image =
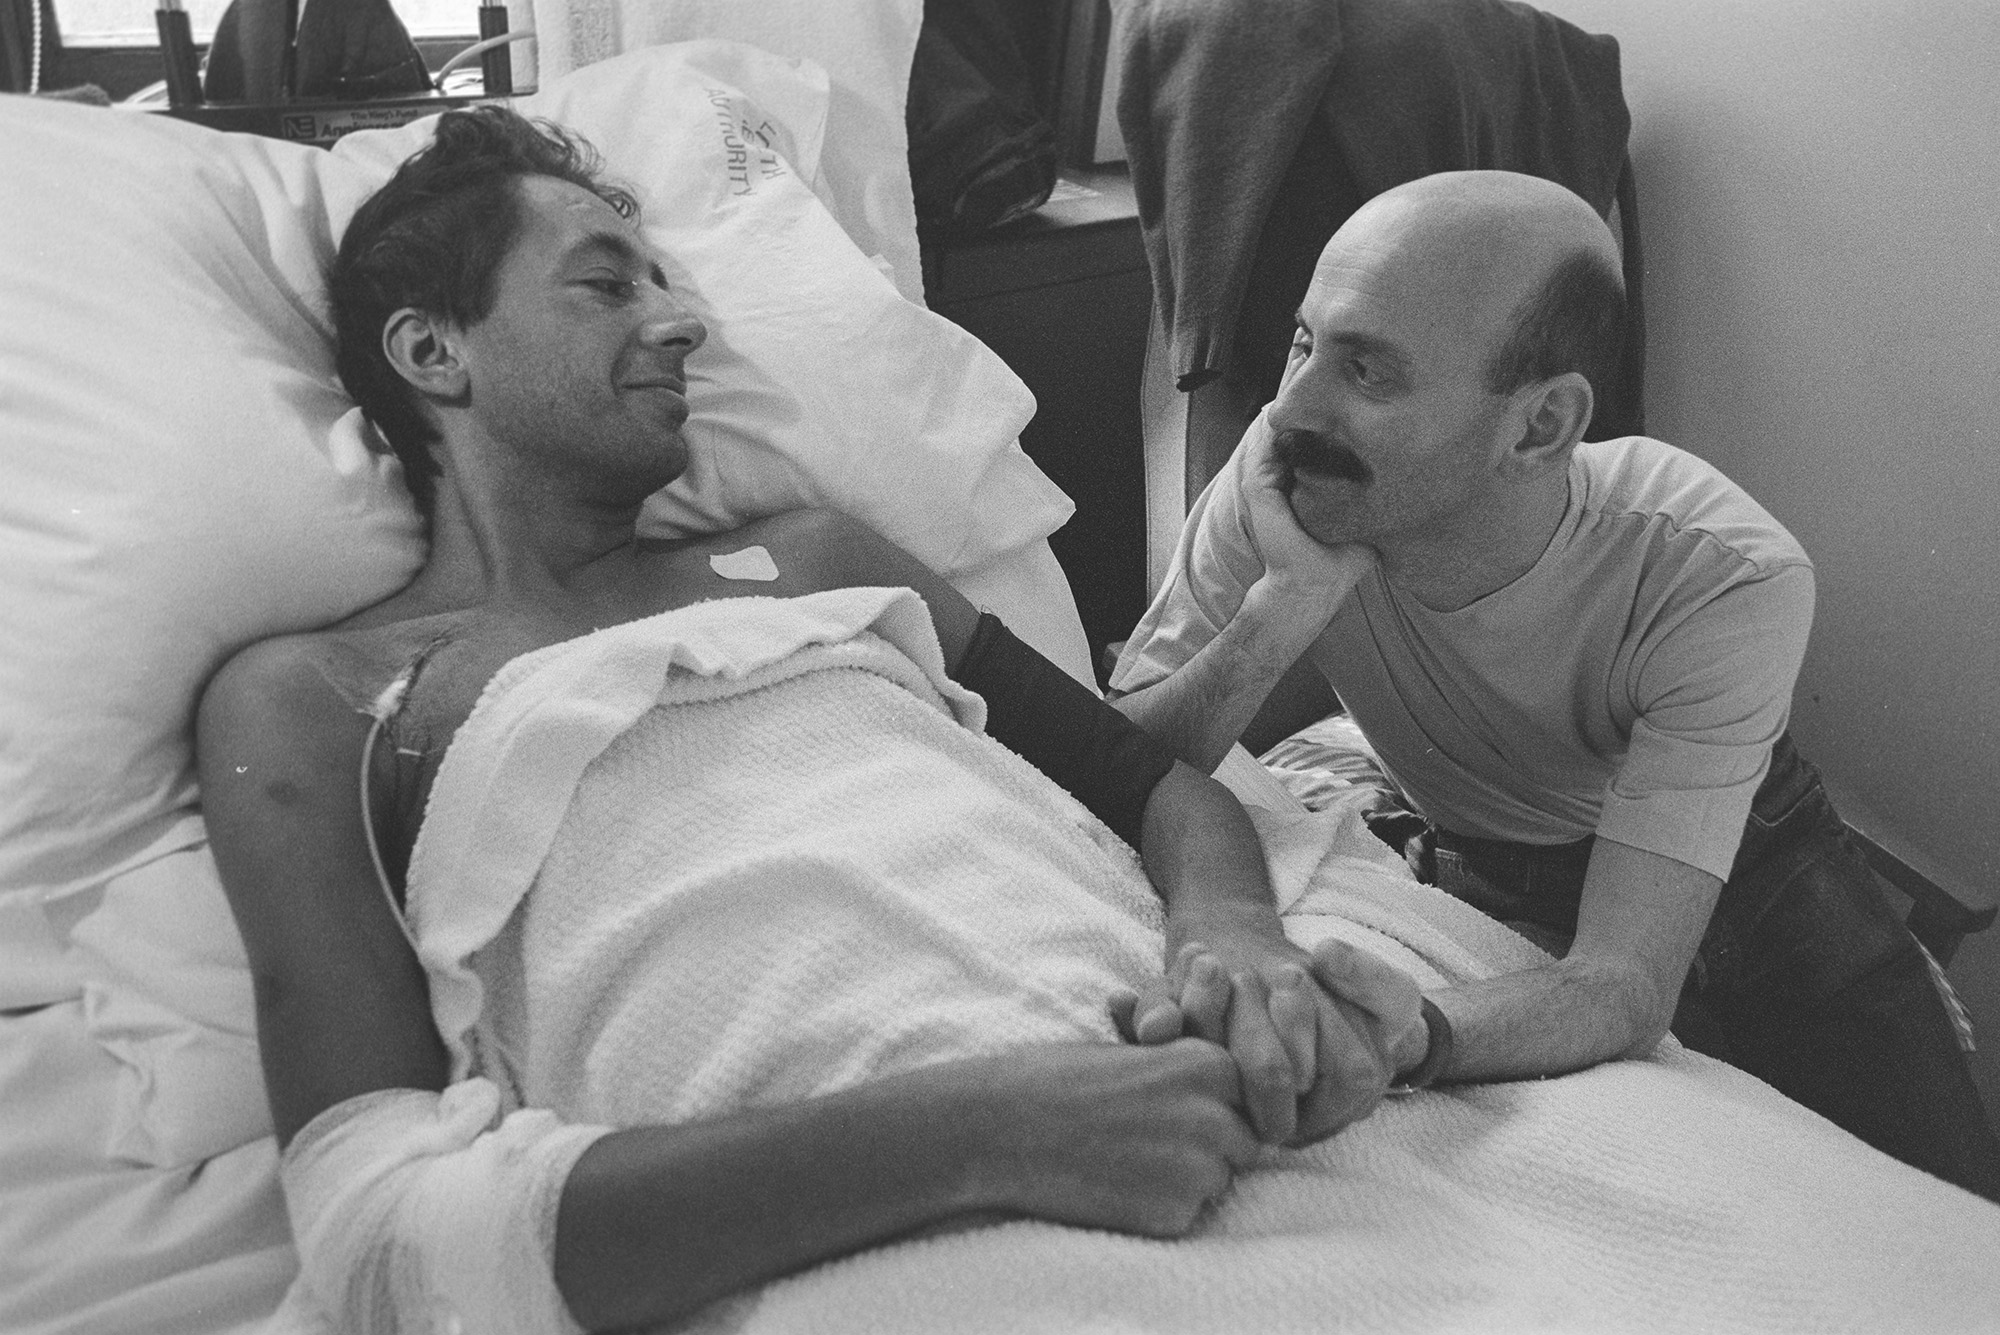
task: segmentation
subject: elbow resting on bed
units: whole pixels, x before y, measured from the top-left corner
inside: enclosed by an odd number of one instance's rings
[[[1604,1007],[1607,1048],[1602,1060],[1642,1059],[1652,1054],[1671,1029],[1680,990],[1665,983],[1658,970],[1631,956],[1581,961]]]

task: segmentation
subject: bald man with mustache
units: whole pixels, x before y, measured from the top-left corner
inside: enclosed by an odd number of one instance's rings
[[[1431,1079],[1465,1082],[1553,1075],[1651,1051],[1670,1029],[1689,1045],[1739,1065],[1897,1158],[2000,1200],[2000,1155],[1964,1057],[1942,974],[1888,908],[1784,728],[1814,609],[1813,565],[1790,533],[1736,485],[1697,457],[1646,437],[1582,444],[1598,392],[1615,373],[1625,310],[1615,241],[1590,206],[1559,185],[1507,172],[1457,172],[1425,177],[1370,200],[1328,242],[1298,313],[1298,333],[1279,391],[1191,512],[1167,579],[1125,649],[1112,681],[1117,706],[1196,768],[1212,769],[1254,721],[1289,731],[1313,717],[1257,718],[1294,665],[1331,685],[1425,825],[1416,861],[1434,882],[1545,946],[1548,964],[1431,997],[1449,1023],[1424,1061]]]

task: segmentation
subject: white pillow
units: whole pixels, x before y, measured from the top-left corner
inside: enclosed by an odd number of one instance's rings
[[[818,172],[797,160],[793,164],[827,203],[844,228],[867,255],[880,257],[906,298],[922,304],[924,289],[909,168],[905,112],[912,61],[923,16],[923,0],[673,0],[532,0],[538,62],[542,81],[644,46],[697,37],[729,39],[789,57],[802,57],[831,73],[825,158]]]
[[[351,211],[367,189],[359,172],[332,172],[300,145],[214,133],[166,118],[3,96],[0,103],[0,581],[0,897],[38,898],[85,886],[199,838],[189,724],[200,687],[225,655],[256,638],[329,622],[395,590],[417,569],[423,550],[419,524],[385,460],[370,451],[335,374],[320,275],[332,256],[328,210]]]

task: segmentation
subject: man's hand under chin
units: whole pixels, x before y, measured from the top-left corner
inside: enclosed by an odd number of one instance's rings
[[[1203,773],[1212,773],[1252,723],[1282,677],[1314,646],[1342,603],[1379,560],[1375,549],[1356,542],[1327,547],[1301,528],[1285,491],[1290,481],[1286,464],[1277,457],[1269,424],[1261,418],[1246,436],[1239,455],[1217,482],[1218,510],[1205,512],[1203,523],[1219,511],[1228,515],[1218,523],[1242,527],[1264,569],[1233,607],[1224,603],[1199,610],[1218,631],[1168,675],[1115,697],[1114,704],[1180,758]]]
[[[1250,592],[1245,602],[1277,599],[1280,605],[1273,610],[1308,624],[1316,636],[1358,582],[1372,570],[1378,558],[1374,549],[1361,543],[1323,544],[1301,528],[1288,497],[1293,474],[1276,450],[1276,436],[1267,422],[1259,421],[1248,434],[1238,484],[1253,543],[1266,568],[1266,574]]]

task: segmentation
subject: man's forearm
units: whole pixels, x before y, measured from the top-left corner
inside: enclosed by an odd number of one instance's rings
[[[1644,1056],[1665,1032],[1658,1019],[1660,1002],[1640,972],[1614,963],[1566,959],[1525,971],[1456,987],[1431,997],[1451,1022],[1453,1033],[1451,1057],[1436,1078],[1449,1081],[1501,1080],[1563,1074],[1617,1058]]]
[[[1179,1236],[1257,1155],[1257,1142],[1239,1113],[1241,1094],[1231,1055],[1211,1043],[1188,1039],[1147,1047],[1091,1042],[1056,1043],[923,1067],[801,1103],[732,1113],[707,1122],[615,1132],[596,1141],[577,1161],[562,1190],[553,1261],[557,1286],[575,1318],[591,1329],[649,1328],[687,1316],[723,1295],[930,1225],[1018,1216],[1159,1236]]]
[[[1184,761],[1158,783],[1147,805],[1141,859],[1168,911],[1170,947],[1178,918],[1248,915],[1278,931],[1277,913],[1258,835],[1242,805],[1224,785]]]
[[[622,1329],[677,1318],[738,1290],[976,1208],[967,1189],[967,1146],[963,1119],[943,1116],[905,1080],[866,1085],[831,1097],[679,1127],[634,1129],[608,1135],[583,1154],[564,1188],[556,1233],[555,1275],[571,1313],[588,1329]]]
[[[1185,665],[1160,682],[1114,699],[1112,703],[1182,759],[1205,774],[1212,773],[1255,716],[1276,684],[1323,631],[1327,615],[1301,609],[1288,610],[1286,596],[1265,581],[1254,586],[1229,623]]]
[[[1682,986],[1721,888],[1722,880],[1695,867],[1600,835],[1594,846],[1582,893],[1575,939],[1564,959],[1532,969],[1452,989],[1434,998],[1454,1025],[1453,1055],[1440,1076],[1448,1080],[1500,1079],[1564,1073],[1603,1061],[1649,1053],[1670,1026]]]

